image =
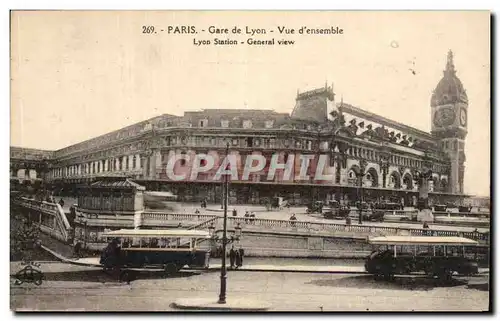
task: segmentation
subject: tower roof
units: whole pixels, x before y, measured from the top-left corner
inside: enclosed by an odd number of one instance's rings
[[[463,103],[468,104],[468,98],[466,92],[460,79],[456,76],[456,72],[455,67],[453,60],[453,53],[451,50],[448,52],[447,59],[446,67],[443,72],[443,76],[436,87],[432,95],[431,102],[431,106],[433,107],[446,104],[451,104],[459,102]]]

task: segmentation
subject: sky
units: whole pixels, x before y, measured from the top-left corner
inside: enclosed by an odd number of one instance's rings
[[[214,108],[272,109],[279,112],[292,112],[297,92],[333,84],[337,102],[342,98],[345,102],[425,131],[430,131],[431,123],[430,99],[433,90],[443,75],[448,50],[453,50],[455,66],[469,97],[468,130],[466,153],[465,193],[477,195],[490,195],[490,17],[488,12],[312,12],[179,12],[158,11],[130,12],[96,11],[50,12],[13,12],[11,19],[11,145],[52,150],[58,149],[164,113],[181,115],[186,111]],[[206,33],[210,25],[218,28],[267,29],[267,34],[252,37],[256,39],[284,39],[296,41],[293,46],[214,46],[194,46],[195,40],[232,39],[245,42],[249,35],[213,35]],[[343,35],[279,35],[278,26],[295,29],[340,27]],[[198,34],[167,34],[167,26],[195,26]],[[154,26],[157,33],[143,34],[143,26]]]

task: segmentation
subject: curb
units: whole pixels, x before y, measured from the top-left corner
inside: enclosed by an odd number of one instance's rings
[[[181,310],[212,311],[242,311],[252,312],[266,311],[272,307],[268,304],[264,303],[250,300],[245,300],[241,299],[234,300],[228,299],[226,304],[219,304],[215,298],[197,298],[191,299],[185,298],[187,299],[179,299],[175,301],[170,305],[173,307]]]
[[[289,273],[307,273],[330,274],[367,274],[367,272],[355,271],[327,271],[325,270],[321,271],[315,270],[300,270],[278,269],[268,269],[246,268],[240,268],[238,269],[227,269],[228,272],[233,272],[237,271],[246,272],[266,272]],[[191,269],[187,268],[182,270],[195,271],[202,271],[219,272],[221,267],[213,267],[206,269]]]
[[[67,259],[67,258],[61,255],[47,247],[42,244],[41,247],[44,250],[52,255],[56,258],[61,261],[66,261]]]

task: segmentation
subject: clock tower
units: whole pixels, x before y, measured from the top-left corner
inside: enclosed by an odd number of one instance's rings
[[[457,76],[453,60],[453,54],[451,50],[448,53],[446,67],[443,73],[443,77],[439,82],[432,95],[431,102],[432,135],[439,140],[441,149],[449,156],[451,163],[448,186],[447,192],[463,194],[464,169],[465,157],[464,149],[467,132],[468,114],[468,100],[466,92],[460,80]]]

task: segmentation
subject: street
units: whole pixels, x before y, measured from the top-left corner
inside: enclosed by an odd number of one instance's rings
[[[393,281],[376,281],[370,276],[363,275],[228,271],[228,297],[234,296],[269,302],[272,306],[271,311],[472,311],[488,310],[489,291],[468,288],[466,281],[456,280],[450,284],[440,285],[433,280],[422,278],[397,278]],[[11,309],[19,311],[25,310],[119,311],[170,311],[175,310],[171,305],[174,300],[181,298],[218,297],[220,280],[218,271],[201,273],[189,272],[181,272],[178,276],[165,278],[161,272],[146,271],[139,274],[136,280],[128,284],[119,282],[98,269],[57,263],[42,263],[40,269],[44,274],[46,280],[40,285],[25,283],[15,286],[15,279],[11,276]]]

